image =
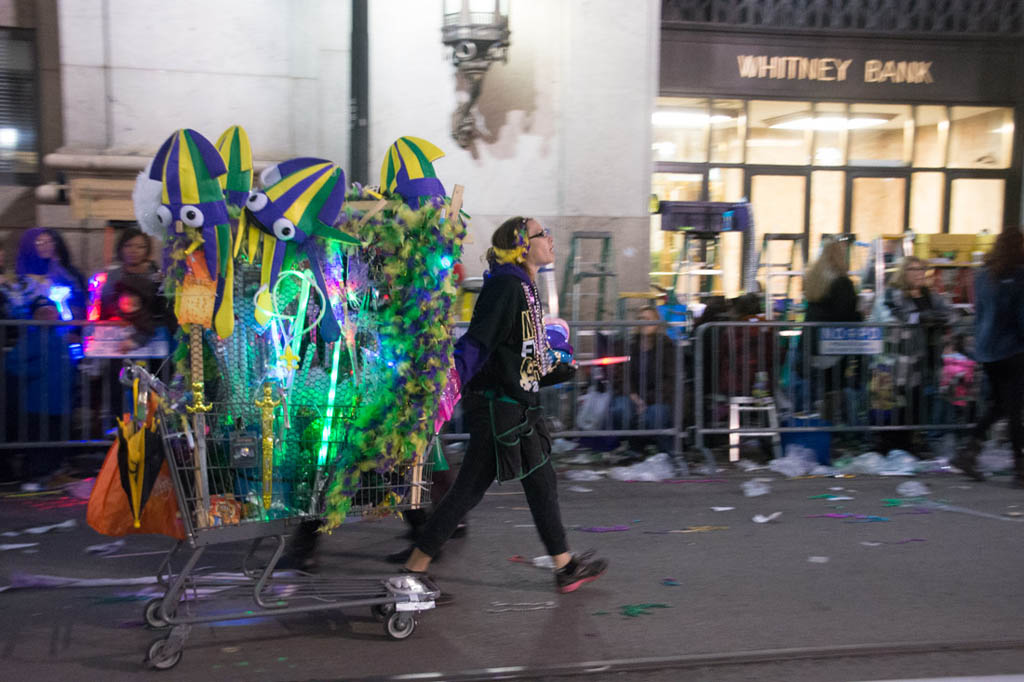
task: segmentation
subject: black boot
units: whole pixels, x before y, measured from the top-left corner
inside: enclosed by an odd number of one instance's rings
[[[982,450],[982,443],[977,437],[971,437],[965,447],[959,451],[954,458],[950,460],[950,464],[959,469],[968,477],[975,481],[982,482],[986,481],[983,475],[976,467],[977,454]]]
[[[319,539],[319,529],[322,524],[321,519],[301,521],[292,537],[290,545],[278,563],[276,568],[297,570],[309,573],[315,573],[319,571],[319,564],[316,556]]]

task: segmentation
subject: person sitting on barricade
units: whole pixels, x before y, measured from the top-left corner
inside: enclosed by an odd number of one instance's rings
[[[936,398],[943,360],[942,356],[950,326],[957,320],[957,314],[942,295],[930,290],[926,283],[927,264],[920,258],[908,256],[902,262],[886,288],[876,299],[872,319],[882,322],[901,322],[904,326],[893,331],[894,353],[896,360],[894,384],[897,388],[896,425],[907,426],[933,424],[942,416]],[[914,453],[914,430],[885,432],[884,449],[901,449]]]
[[[845,248],[841,242],[829,240],[824,243],[820,257],[809,265],[803,279],[803,286],[807,302],[805,322],[861,322],[863,317],[858,309],[858,296],[849,275]],[[820,400],[822,417],[829,421],[835,421],[842,413],[842,393],[844,388],[852,383],[846,381],[847,373],[856,373],[856,366],[852,359],[842,355],[823,355],[818,353],[819,330],[814,329],[802,336],[801,351],[796,368],[811,385],[795,393],[796,403],[801,404],[807,396],[815,406]]]
[[[638,326],[629,341],[627,354],[629,358],[621,370],[613,373],[615,397],[611,400],[610,417],[611,429],[618,430],[664,429],[671,427],[676,383],[679,373],[676,368],[676,349],[663,324]],[[669,435],[660,435],[655,438],[636,436],[628,438],[630,450],[641,455],[649,444],[655,446],[658,452],[673,452],[673,438]],[[637,313],[637,320],[644,322],[661,322],[658,310],[654,305],[642,307]]]

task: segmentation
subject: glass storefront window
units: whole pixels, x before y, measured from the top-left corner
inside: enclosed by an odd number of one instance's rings
[[[911,189],[909,213],[910,215],[908,228],[914,233],[927,234],[941,233],[944,199],[944,174],[939,172],[920,172],[911,174]]]
[[[751,100],[748,107],[748,131],[746,163],[753,164],[770,164],[807,165],[810,160],[811,125],[807,121],[814,121],[810,102],[799,102]]]
[[[719,263],[724,271],[722,278],[716,278],[715,289],[722,290],[729,297],[738,295],[742,284],[742,234],[738,232],[726,232],[721,235],[719,245]],[[744,170],[739,168],[710,168],[709,173],[709,201],[738,202],[744,199]]]
[[[914,166],[921,167],[943,167],[945,163],[946,152],[949,130],[949,122],[946,106],[918,106],[915,111]]]
[[[652,181],[652,193],[656,195],[660,201],[697,201],[701,199],[703,179],[703,175],[699,173],[654,173]]]
[[[709,169],[709,200],[719,202],[737,202],[742,200],[744,191],[744,170],[739,168],[713,168]]]
[[[654,162],[706,162],[709,130],[711,123],[707,98],[675,98],[659,97],[652,115],[652,153]]]
[[[896,177],[854,177],[852,183],[851,212],[851,232],[855,235],[858,242],[869,243],[873,240],[884,235],[901,235],[904,231],[904,215],[906,179]],[[851,273],[862,275],[865,271],[869,248],[856,247],[851,250]]]
[[[849,136],[849,165],[882,166],[908,166],[912,158],[913,128],[913,119],[910,105],[855,104],[850,105],[846,123]]]
[[[711,105],[710,118],[711,149],[710,158],[711,162],[722,163],[741,163],[743,159],[743,143],[746,127],[746,112],[745,103],[741,100],[713,100]]]
[[[661,200],[703,200],[733,202],[750,199],[756,226],[753,248],[760,253],[765,232],[807,233],[809,259],[816,257],[823,235],[851,232],[862,243],[883,235],[901,235],[905,229],[919,234],[1000,232],[1007,190],[1013,171],[1014,111],[1011,107],[883,104],[859,102],[798,102],[761,99],[717,99],[709,98],[659,98],[654,131],[656,160],[662,172],[654,174],[653,191]],[[726,234],[719,243],[725,275],[714,283],[734,296],[740,285],[740,240],[737,234]],[[859,275],[869,250],[851,246],[852,274]],[[661,247],[662,239],[652,218],[652,249]],[[772,173],[756,166],[773,165]]]
[[[809,260],[815,259],[819,253],[822,234],[839,234],[843,232],[843,214],[846,173],[839,171],[814,171],[811,177],[810,231],[809,252]]]
[[[846,146],[848,137],[846,129],[842,126],[830,125],[833,120],[845,119],[847,107],[846,103],[816,103],[815,108],[814,153],[813,164],[817,166],[835,166],[844,165],[846,161]]]
[[[971,179],[964,178],[952,180],[949,233],[974,234],[982,232],[997,233],[1002,230],[1005,181],[1001,179]]]
[[[784,241],[770,242],[768,253],[763,252],[765,233],[804,234],[804,199],[807,189],[805,176],[767,175],[754,175],[751,179],[751,190],[755,227],[754,247],[760,255],[760,263],[789,263],[792,243]],[[774,278],[770,285],[772,293],[780,295],[788,290],[794,296],[799,296],[801,282],[799,277],[780,277]],[[764,272],[757,274],[762,286],[768,286],[764,279]]]
[[[701,199],[702,193],[703,175],[699,173],[654,173],[652,180],[652,193],[661,201],[697,201]],[[654,213],[651,217],[650,237],[651,265],[654,271],[666,271],[670,270],[674,256],[680,249],[673,232],[665,232],[661,230],[661,216]],[[671,277],[658,277],[659,284],[666,286],[670,285]]]
[[[949,166],[957,168],[1009,168],[1014,127],[1012,109],[1004,107],[977,107],[957,106],[951,108],[951,121]]]

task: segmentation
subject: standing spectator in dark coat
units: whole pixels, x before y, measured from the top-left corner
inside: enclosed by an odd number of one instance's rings
[[[824,244],[820,257],[810,265],[804,276],[804,291],[807,302],[805,320],[809,322],[859,322],[864,319],[858,308],[858,296],[849,275],[845,247],[841,242],[829,240]],[[814,399],[823,399],[824,419],[833,420],[841,415],[841,392],[844,387],[844,377],[851,365],[845,356],[817,355],[819,333],[815,328],[809,335],[811,346],[810,359],[813,381],[811,393]],[[803,371],[802,363],[798,370]]]

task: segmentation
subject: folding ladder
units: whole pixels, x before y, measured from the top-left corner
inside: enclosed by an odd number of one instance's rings
[[[615,273],[613,267],[614,254],[612,245],[613,235],[607,231],[574,231],[571,236],[570,251],[562,284],[561,293],[562,308],[569,308],[571,321],[581,320],[583,298],[595,299],[593,320],[602,320],[609,295],[613,295]],[[599,242],[599,260],[586,260],[594,257],[592,253],[593,249],[587,246],[587,242]],[[584,290],[584,284],[591,280],[596,281],[596,291]]]
[[[786,282],[782,293],[784,298],[794,299],[792,288],[793,278],[803,277],[804,257],[804,234],[776,233],[765,233],[763,237],[761,253],[758,269],[764,280],[765,315],[767,320],[773,320],[776,287],[775,280],[782,279]],[[788,261],[773,262],[772,247],[774,243],[789,243],[790,248]],[[793,269],[798,256],[801,263],[801,270]]]

